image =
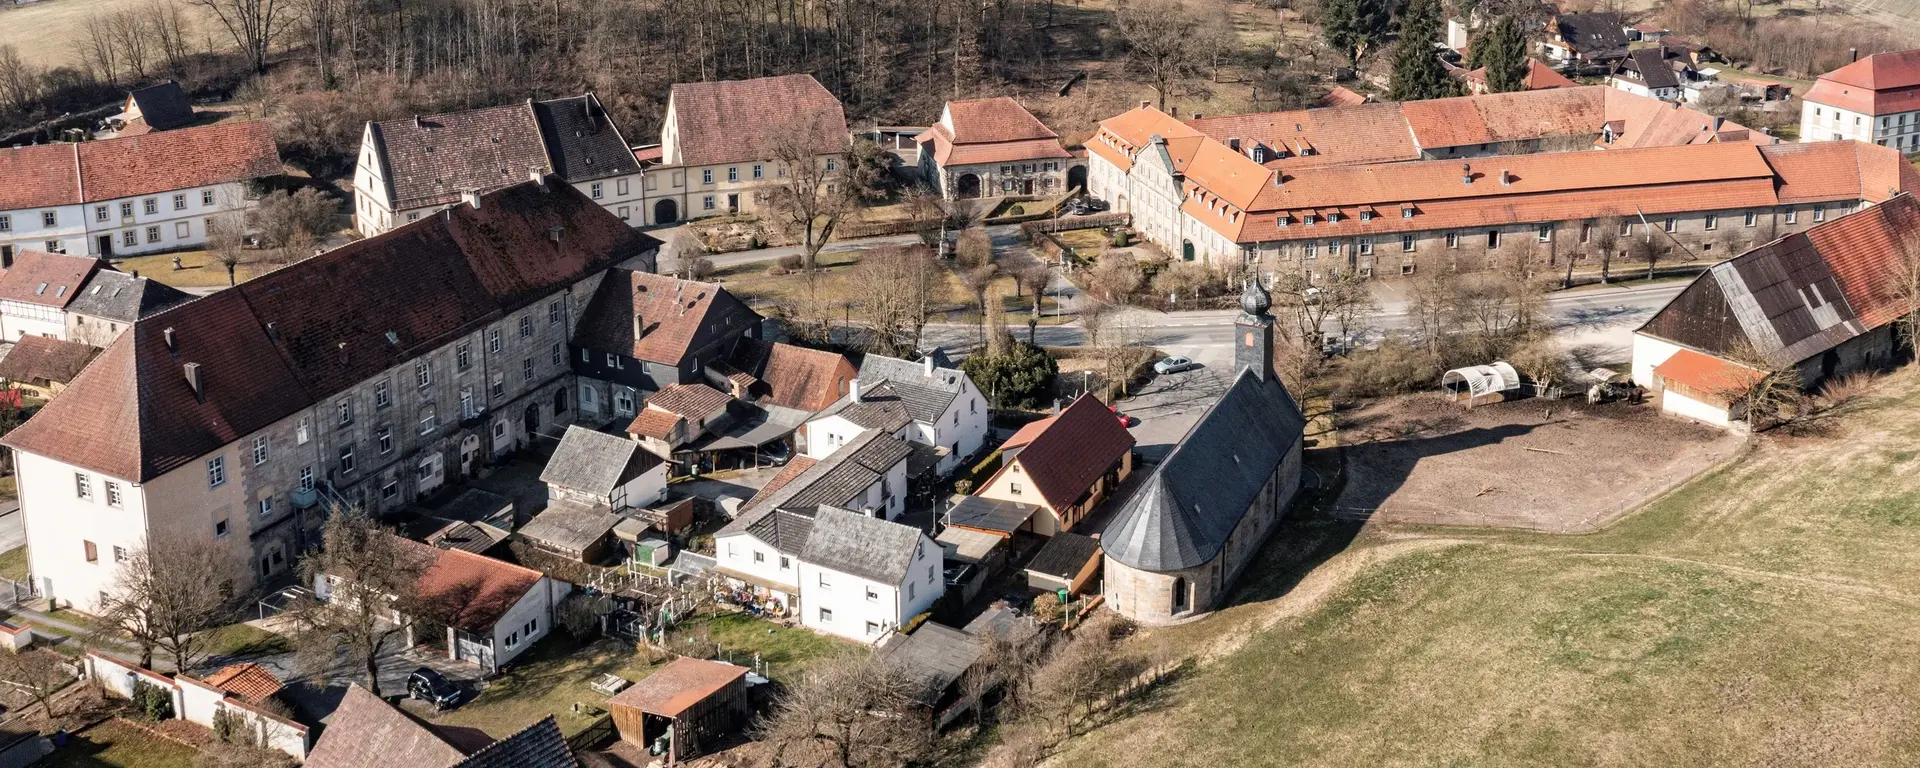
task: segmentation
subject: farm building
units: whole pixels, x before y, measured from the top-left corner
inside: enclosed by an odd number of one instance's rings
[[[621,739],[646,749],[660,744],[668,766],[701,754],[702,748],[745,721],[749,711],[746,667],[683,656],[608,700],[608,708]]]

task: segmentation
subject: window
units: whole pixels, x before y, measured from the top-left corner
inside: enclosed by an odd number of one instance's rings
[[[394,481],[387,481],[381,488],[382,500],[392,500],[398,497],[398,484]]]
[[[1704,219],[1704,228],[1709,231],[1717,229],[1718,217],[1716,214],[1707,214]]]
[[[558,367],[564,363],[564,356],[563,345],[559,343],[553,343],[550,356],[552,365]]]
[[[337,402],[338,420],[338,425],[344,427],[352,424],[354,419],[354,412],[352,400],[343,398]]]
[[[206,461],[207,476],[210,489],[219,487],[226,482],[224,456],[216,456]]]
[[[138,232],[133,230],[127,230],[122,233],[122,240],[123,246],[130,247],[138,246]]]
[[[837,170],[837,162],[835,158],[831,157],[826,159],[825,170],[831,172]]]
[[[556,300],[549,304],[548,311],[548,317],[550,324],[557,324],[562,322],[564,315],[562,301]]]
[[[1500,230],[1488,230],[1486,234],[1487,240],[1487,248],[1494,249],[1500,246]]]
[[[538,619],[535,618],[528,621],[528,622],[523,628],[523,632],[530,637],[538,630]]]
[[[187,205],[187,199],[185,193],[177,193],[172,196],[172,209],[177,211],[186,209]]]
[[[1012,495],[1023,495],[1023,487],[1017,482],[1013,482],[1009,481],[1009,493]]]
[[[497,328],[489,328],[487,332],[487,350],[491,353],[498,353],[502,346],[500,330]]]
[[[273,500],[270,496],[259,500],[259,516],[263,519],[269,517],[272,513]]]
[[[339,455],[339,461],[340,471],[344,473],[352,473],[355,469],[354,446],[350,443],[341,447]]]
[[[865,590],[866,599],[870,602],[877,602],[879,598],[878,591],[869,585]]]
[[[703,196],[703,210],[708,210],[710,211],[715,209],[715,197],[711,195]]]
[[[93,542],[83,540],[84,549],[86,561],[90,563],[98,563],[98,558],[97,545]]]
[[[0,232],[11,231],[11,215],[0,215]]]
[[[47,240],[44,244],[44,249],[48,252],[55,253],[59,253],[63,252],[60,240]]]
[[[130,218],[134,215],[132,202],[123,202],[119,204],[119,210],[121,218]]]
[[[175,238],[184,239],[191,237],[191,227],[190,222],[183,221],[175,222]]]
[[[1824,222],[1825,218],[1825,206],[1821,205],[1814,205],[1812,209],[1812,221],[1816,223]]]
[[[123,501],[121,495],[121,491],[118,483],[113,481],[104,481],[105,498],[106,502],[109,507],[116,508],[122,507]]]
[[[420,434],[424,435],[432,433],[436,426],[436,418],[432,405],[427,405],[422,408],[420,413],[419,424]]]
[[[880,629],[880,625],[878,623],[871,621],[867,621],[865,624],[865,630],[867,635],[873,635],[879,633]]]
[[[1797,209],[1795,208],[1789,207],[1784,209],[1784,219],[1785,223],[1791,225],[1797,223]]]
[[[254,437],[252,451],[253,463],[257,466],[266,463],[270,457],[270,446],[268,436],[263,435]]]
[[[1303,255],[1306,260],[1311,260],[1316,258],[1317,242],[1309,241],[1303,244]]]
[[[831,609],[822,607],[818,612],[819,620],[823,623],[829,623],[832,621],[833,613]]]
[[[127,554],[125,548],[117,545],[112,548],[113,550],[114,561],[117,563],[123,563],[127,561]]]
[[[1415,252],[1417,242],[1415,234],[1401,235],[1401,246],[1403,253]]]
[[[156,198],[148,198],[142,201],[142,208],[144,213],[148,215],[153,215],[158,213],[158,203]]]
[[[309,418],[305,416],[301,416],[297,421],[296,426],[296,440],[297,444],[302,445],[306,444],[310,438],[310,427]]]
[[[738,182],[738,167],[729,167],[727,171],[728,182]]]
[[[763,178],[763,166],[760,164],[754,164],[752,167],[752,178],[758,180]]]
[[[709,185],[713,183],[713,174],[712,169],[702,169],[702,183]],[[708,198],[710,202],[712,198]]]
[[[490,388],[493,397],[498,398],[504,396],[504,375],[501,373],[495,373],[491,375]]]
[[[422,360],[416,363],[416,383],[418,388],[424,389],[431,385],[431,366],[429,361]]]
[[[1362,210],[1360,213],[1360,221],[1367,222],[1372,220],[1374,216],[1373,211],[1367,210]]]
[[[462,372],[469,370],[472,365],[471,342],[460,342],[456,347],[456,370]]]
[[[228,532],[228,521],[223,519],[215,522],[215,535],[222,538],[226,536]]]
[[[598,200],[603,198],[603,183],[596,182],[591,184],[590,193],[592,199]]]
[[[1549,243],[1552,239],[1553,229],[1551,224],[1540,224],[1537,228],[1536,237],[1538,242],[1543,243]]]
[[[390,453],[393,449],[392,430],[390,426],[382,426],[376,434],[376,439],[378,452],[383,455]]]
[[[1619,234],[1622,236],[1631,236],[1632,234],[1633,222],[1630,220],[1622,220]]]
[[[42,212],[43,227],[53,227],[57,226],[57,212],[53,211]]]
[[[1677,217],[1667,217],[1663,222],[1663,232],[1672,233],[1677,230]]]
[[[201,193],[201,204],[204,206],[211,206],[214,202],[214,192],[211,190],[203,190]]]
[[[1458,247],[1458,233],[1450,232],[1445,235],[1445,241],[1446,247],[1451,249]]]
[[[1743,226],[1748,227],[1754,227],[1757,223],[1757,215],[1754,211],[1749,211],[1744,214]]]
[[[90,501],[92,497],[91,485],[89,476],[83,473],[76,473],[75,476],[77,498]]]
[[[1358,238],[1357,245],[1359,253],[1364,255],[1373,253],[1373,243],[1372,238],[1368,237]]]
[[[523,360],[522,370],[523,374],[523,379],[530,382],[535,378],[535,371],[534,358],[528,357]]]
[[[915,584],[911,583],[907,583],[907,597],[909,601],[916,599],[915,590]]]
[[[830,590],[831,586],[828,578],[826,574],[822,573],[818,575],[818,585],[820,588]]]
[[[790,568],[790,557],[782,555],[779,560],[779,566],[781,570],[786,570]]]
[[[300,468],[299,477],[299,483],[302,490],[314,490],[314,476],[312,466]]]
[[[518,328],[520,337],[524,339],[533,337],[533,321],[531,316],[523,316],[519,319]]]
[[[161,227],[157,226],[148,226],[145,231],[147,243],[156,243],[161,241]]]
[[[377,409],[386,408],[390,406],[392,402],[390,388],[390,383],[388,379],[383,379],[375,383],[374,400]]]

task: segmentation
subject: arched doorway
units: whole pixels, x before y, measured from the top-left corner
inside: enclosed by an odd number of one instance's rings
[[[654,216],[655,224],[669,224],[678,221],[676,202],[671,198],[659,200],[655,205]]]
[[[1069,190],[1076,188],[1081,188],[1084,192],[1087,185],[1088,175],[1088,170],[1086,166],[1075,166],[1069,168],[1067,174],[1067,183]]]
[[[957,177],[955,188],[955,196],[959,198],[974,198],[979,196],[981,192],[981,182],[977,175],[969,173]]]
[[[1183,261],[1192,262],[1196,258],[1194,244],[1189,240],[1183,240],[1182,245],[1182,257]]]

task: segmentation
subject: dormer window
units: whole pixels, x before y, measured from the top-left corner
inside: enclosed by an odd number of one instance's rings
[[[1286,228],[1289,224],[1289,216],[1283,214],[1276,217],[1276,226],[1280,228]]]
[[[1310,227],[1314,225],[1316,220],[1316,215],[1312,213],[1303,214],[1303,221],[1305,225]]]
[[[1329,212],[1327,215],[1327,222],[1331,224],[1334,223],[1338,223],[1340,219],[1340,214],[1337,212]]]
[[[1414,208],[1411,206],[1403,206],[1401,210],[1403,220],[1413,218],[1414,214]]]
[[[1370,222],[1373,218],[1373,212],[1369,210],[1362,210],[1359,215],[1362,222]]]

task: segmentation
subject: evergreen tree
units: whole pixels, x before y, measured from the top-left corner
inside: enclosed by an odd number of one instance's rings
[[[1454,94],[1454,83],[1437,57],[1434,43],[1439,39],[1441,18],[1438,0],[1412,0],[1399,18],[1397,50],[1394,57],[1389,99],[1396,101],[1409,101],[1447,97]]]
[[[1503,16],[1497,21],[1489,32],[1485,34],[1476,49],[1484,47],[1484,52],[1477,50],[1481,64],[1485,67],[1489,91],[1497,93],[1525,90],[1525,81],[1530,65],[1528,54],[1528,40],[1519,23],[1512,16]]]
[[[1390,0],[1323,0],[1321,12],[1324,37],[1327,43],[1347,57],[1350,63],[1356,66],[1371,45],[1385,35],[1390,27],[1392,9]]]

